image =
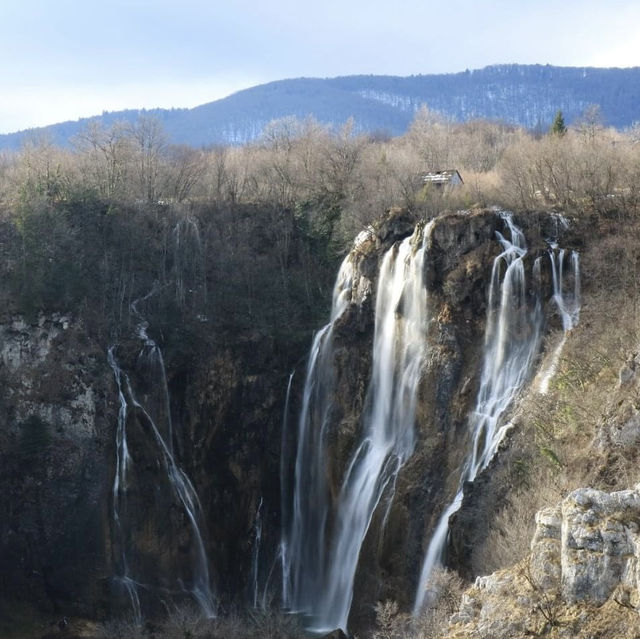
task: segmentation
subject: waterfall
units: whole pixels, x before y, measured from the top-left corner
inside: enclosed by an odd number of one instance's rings
[[[198,224],[195,220],[187,216],[178,221],[173,230],[173,254],[172,279],[175,285],[175,298],[177,303],[182,306],[186,302],[187,293],[194,293],[197,286],[202,284],[206,298],[206,282],[204,276],[204,267],[203,263],[204,257]]]
[[[510,215],[502,214],[511,240],[497,233],[503,251],[494,259],[489,290],[482,373],[475,407],[468,419],[470,446],[462,467],[456,494],[441,516],[434,529],[424,558],[413,610],[414,617],[424,608],[430,578],[435,568],[441,565],[448,534],[450,516],[458,510],[462,504],[464,483],[473,481],[492,459],[501,441],[511,424],[499,426],[500,420],[530,376],[539,350],[544,319],[542,308],[542,296],[540,276],[540,257],[534,261],[533,274],[535,299],[532,306],[527,299],[524,259],[527,251],[523,234],[514,224]],[[566,331],[578,320],[579,279],[577,253],[573,253],[572,260],[575,269],[573,302],[568,306],[562,293],[562,252],[559,256],[557,265],[552,254],[553,298],[561,313]]]
[[[475,409],[470,417],[470,428],[473,438],[471,464],[464,480],[473,481],[479,472],[490,462],[505,430],[497,428],[499,420],[529,377],[538,352],[543,324],[542,301],[539,292],[539,283],[535,283],[537,292],[533,310],[529,309],[526,296],[526,279],[523,259],[527,251],[523,233],[514,225],[510,216],[504,216],[511,236],[511,242],[498,233],[504,251],[494,260],[489,291],[488,311],[485,335],[483,370]],[[501,283],[499,277],[503,266],[506,270]],[[537,266],[534,271],[539,272]]]
[[[293,519],[290,538],[290,607],[309,614],[313,630],[346,629],[353,596],[353,586],[360,551],[374,513],[385,491],[392,493],[399,470],[414,450],[414,424],[417,390],[427,345],[427,295],[424,283],[424,259],[426,244],[433,226],[432,222],[425,227],[418,226],[413,235],[389,249],[382,260],[377,287],[372,365],[372,373],[363,414],[361,439],[350,459],[335,504],[330,505],[327,481],[325,431],[331,416],[331,402],[334,380],[332,334],[335,323],[345,310],[347,294],[341,301],[341,291],[348,291],[344,282],[352,277],[350,258],[345,259],[336,287],[331,322],[318,333],[312,347],[306,379],[300,420],[296,470]]]
[[[139,596],[137,591],[138,585],[130,576],[129,563],[127,556],[125,529],[120,514],[126,510],[126,498],[128,487],[128,474],[131,463],[128,447],[126,426],[127,418],[127,404],[122,385],[122,372],[114,356],[114,345],[108,349],[108,362],[114,374],[117,386],[119,405],[118,418],[116,430],[116,466],[112,491],[113,497],[113,507],[112,514],[114,525],[114,561],[118,574],[117,579],[127,592],[131,605],[134,623],[140,626],[142,622],[142,616]]]
[[[136,300],[131,307],[133,314],[141,320],[136,328],[136,334],[143,343],[138,359],[138,368],[143,378],[142,383],[145,393],[141,394],[134,390],[130,377],[120,368],[115,356],[115,345],[108,349],[108,359],[116,380],[120,405],[116,433],[116,470],[113,487],[113,514],[116,542],[119,552],[115,559],[119,580],[128,591],[135,617],[142,620],[138,592],[139,586],[149,590],[155,585],[142,583],[142,574],[135,580],[131,575],[130,563],[135,561],[127,547],[133,532],[134,507],[128,503],[130,483],[135,480],[130,471],[133,465],[132,454],[127,431],[127,419],[129,408],[140,415],[147,426],[141,430],[145,438],[144,451],[140,449],[139,454],[154,454],[157,468],[162,468],[175,504],[185,514],[192,536],[190,555],[190,588],[176,575],[163,575],[167,581],[175,580],[179,588],[178,592],[189,591],[207,617],[215,617],[215,606],[210,584],[209,565],[202,534],[201,507],[197,494],[188,477],[176,462],[174,455],[169,393],[161,350],[147,332],[148,325],[136,308],[140,300]],[[160,530],[164,522],[155,521]],[[156,287],[144,299],[156,292]]]
[[[289,557],[288,548],[288,539],[290,527],[289,514],[287,506],[290,502],[290,487],[288,481],[287,461],[290,457],[289,444],[289,416],[291,391],[295,370],[290,373],[286,392],[282,426],[280,469],[280,495],[281,517],[281,537],[279,555],[281,566],[281,597],[282,607],[286,609],[290,608],[290,587],[289,583],[290,567],[287,561]]]
[[[270,598],[273,594],[270,589],[272,585],[272,581],[276,572],[277,565],[282,565],[282,545],[279,545],[277,551],[266,578],[264,585],[260,605],[261,610],[267,610],[270,602]]]
[[[317,333],[313,341],[306,373],[301,414],[299,420],[293,492],[293,509],[290,532],[283,541],[284,591],[283,606],[293,610],[311,610],[320,596],[323,586],[322,577],[326,559],[326,547],[324,541],[324,531],[329,509],[329,497],[325,473],[326,460],[325,435],[332,406],[332,394],[334,386],[333,353],[333,332],[335,324],[347,308],[350,299],[353,274],[353,266],[349,254],[341,265],[334,289],[330,322]]]
[[[371,374],[357,438],[341,478],[335,481],[328,440],[336,425],[334,398],[336,386],[334,331],[350,302],[353,274],[352,254],[343,261],[335,288],[330,322],[316,334],[310,352],[299,419],[293,486],[286,484],[288,453],[285,447],[288,409],[283,424],[282,500],[283,510],[281,545],[283,608],[307,615],[307,627],[315,631],[346,630],[360,553],[375,513],[383,531],[391,509],[398,473],[414,450],[414,426],[418,386],[427,349],[428,301],[424,278],[426,248],[434,224],[417,226],[413,236],[393,245],[381,259],[377,288]],[[493,263],[489,285],[480,379],[474,408],[467,417],[466,449],[457,477],[457,489],[436,522],[424,556],[413,612],[417,616],[424,607],[431,575],[442,563],[449,530],[449,518],[462,506],[464,484],[471,482],[486,468],[512,424],[503,418],[532,375],[539,355],[545,321],[542,271],[545,255],[538,256],[529,270],[524,263],[529,254],[524,235],[507,212],[502,214],[505,231],[495,233],[501,249]],[[550,252],[553,287],[551,298],[560,316],[565,333],[577,324],[580,308],[579,255],[571,253],[571,273],[567,273],[565,251],[554,248]],[[293,503],[290,514],[285,505]]]
[[[258,607],[258,593],[259,571],[259,566],[260,550],[262,539],[262,516],[263,498],[261,497],[257,508],[254,526],[254,542],[252,552],[252,568],[251,572],[252,594],[252,605],[254,609]]]
[[[556,372],[562,351],[566,342],[568,332],[572,330],[578,323],[580,310],[580,281],[579,256],[577,252],[571,251],[571,277],[574,286],[567,286],[564,271],[565,253],[564,249],[557,250],[552,246],[549,255],[552,270],[553,298],[562,322],[563,333],[561,338],[554,350],[547,367],[539,376],[538,392],[543,395],[548,393],[549,384]]]

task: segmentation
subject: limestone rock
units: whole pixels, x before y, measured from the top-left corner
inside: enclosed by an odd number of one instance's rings
[[[531,546],[530,572],[533,579],[541,588],[548,589],[556,588],[560,585],[561,571],[560,552],[562,515],[560,507],[543,509],[536,514],[536,529]]]
[[[529,608],[532,602],[528,595],[529,587],[519,571],[500,571],[488,576],[478,577],[473,586],[463,596],[459,612],[453,615],[450,621],[451,630],[446,637],[465,637],[470,636],[486,639],[495,639],[499,637],[522,637],[527,621],[521,616],[514,613],[516,603]],[[511,598],[514,592],[520,593],[519,600],[511,602]]]
[[[638,369],[640,362],[640,355],[635,353],[631,353],[622,367],[619,372],[618,390],[619,389],[627,387],[636,381]]]
[[[446,637],[459,639],[466,637],[496,638],[546,634],[553,626],[558,629],[558,636],[577,637],[605,636],[610,637],[636,637],[640,583],[640,485],[633,489],[609,493],[589,488],[574,490],[557,507],[541,509],[536,516],[536,527],[529,558],[509,569],[476,579],[474,586],[464,594],[459,610],[451,619]],[[608,634],[597,634],[604,628]]]
[[[638,489],[611,493],[585,488],[574,491],[562,502],[562,529],[561,552],[562,574],[562,594],[567,602],[587,601],[598,604],[603,604],[620,584],[638,586],[637,569],[640,540],[638,523],[640,519],[640,493]]]

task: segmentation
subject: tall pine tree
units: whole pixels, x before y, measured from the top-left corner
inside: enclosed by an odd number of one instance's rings
[[[562,136],[566,133],[567,129],[565,124],[563,115],[561,110],[558,111],[550,128],[550,134],[555,135]]]

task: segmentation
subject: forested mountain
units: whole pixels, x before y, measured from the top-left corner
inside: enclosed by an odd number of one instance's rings
[[[499,120],[532,128],[547,128],[558,110],[562,110],[568,124],[576,120],[590,104],[599,104],[605,124],[620,128],[628,127],[637,119],[640,100],[640,68],[582,68],[511,64],[490,66],[483,69],[450,74],[420,75],[406,77],[367,75],[324,79],[304,78],[277,81],[240,91],[228,97],[190,109],[158,109],[150,112],[162,122],[171,141],[196,146],[243,143],[256,139],[271,120],[291,116],[302,118],[311,116],[323,123],[341,124],[353,116],[358,131],[396,135],[404,133],[422,103],[458,121],[480,118]],[[136,110],[128,110],[49,126],[39,130],[47,133],[55,143],[65,145],[93,119],[101,119],[106,124],[119,120],[134,121],[141,112]],[[0,136],[0,148],[17,148],[29,132],[20,132]]]

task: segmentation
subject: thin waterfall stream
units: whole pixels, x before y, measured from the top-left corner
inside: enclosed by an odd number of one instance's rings
[[[114,353],[115,346],[111,346],[108,350],[108,362],[114,374],[118,391],[119,408],[116,432],[116,468],[112,490],[113,500],[112,518],[113,516],[115,541],[114,545],[115,553],[114,561],[118,575],[116,579],[126,590],[132,609],[133,621],[139,626],[142,622],[142,615],[138,589],[139,584],[131,578],[126,545],[126,534],[121,515],[127,508],[126,496],[128,489],[128,476],[131,459],[128,448],[127,433],[127,401],[125,397],[122,381],[122,372],[115,358]]]
[[[254,537],[252,550],[251,571],[251,596],[252,606],[254,609],[258,608],[259,594],[259,576],[260,554],[262,539],[263,520],[262,519],[263,499],[261,496],[256,513],[254,525]]]
[[[174,583],[173,593],[190,593],[206,617],[215,617],[216,609],[210,578],[209,565],[202,530],[201,505],[192,483],[176,461],[173,448],[173,427],[171,419],[170,400],[164,363],[160,349],[147,333],[148,325],[138,310],[138,303],[155,293],[155,287],[146,297],[131,304],[131,311],[139,320],[135,333],[143,343],[137,361],[138,373],[143,376],[146,392],[143,396],[134,389],[130,376],[122,370],[115,356],[117,344],[108,349],[108,360],[117,383],[119,402],[118,424],[116,430],[116,470],[113,487],[113,515],[115,538],[117,579],[127,590],[135,619],[141,623],[142,617],[139,593],[141,589],[150,591],[156,588],[166,592],[166,587],[146,582],[144,574],[136,574],[133,565],[137,561],[130,546],[136,514],[134,505],[130,503],[129,494],[137,476],[131,471],[135,464],[136,452],[130,442],[127,426],[129,413],[135,414],[146,425],[143,429],[145,454],[155,454],[157,467],[162,468],[175,506],[182,510],[190,533],[189,566],[178,574],[163,574],[163,583]],[[162,528],[162,522],[155,523]]]
[[[550,381],[555,374],[569,332],[578,324],[580,311],[580,280],[579,257],[578,252],[572,251],[571,256],[571,276],[573,280],[573,285],[570,289],[572,294],[567,297],[564,273],[565,250],[552,246],[549,255],[552,271],[553,293],[553,300],[561,318],[563,330],[562,337],[554,349],[548,365],[539,375],[538,392],[544,395],[548,393]]]
[[[291,489],[288,481],[287,461],[290,457],[289,442],[289,417],[291,392],[295,371],[293,369],[289,376],[286,393],[282,425],[280,468],[280,493],[281,515],[281,532],[279,552],[281,567],[281,600],[283,608],[290,609],[290,566],[288,562],[289,535],[290,527],[289,512],[286,507],[291,501]]]

